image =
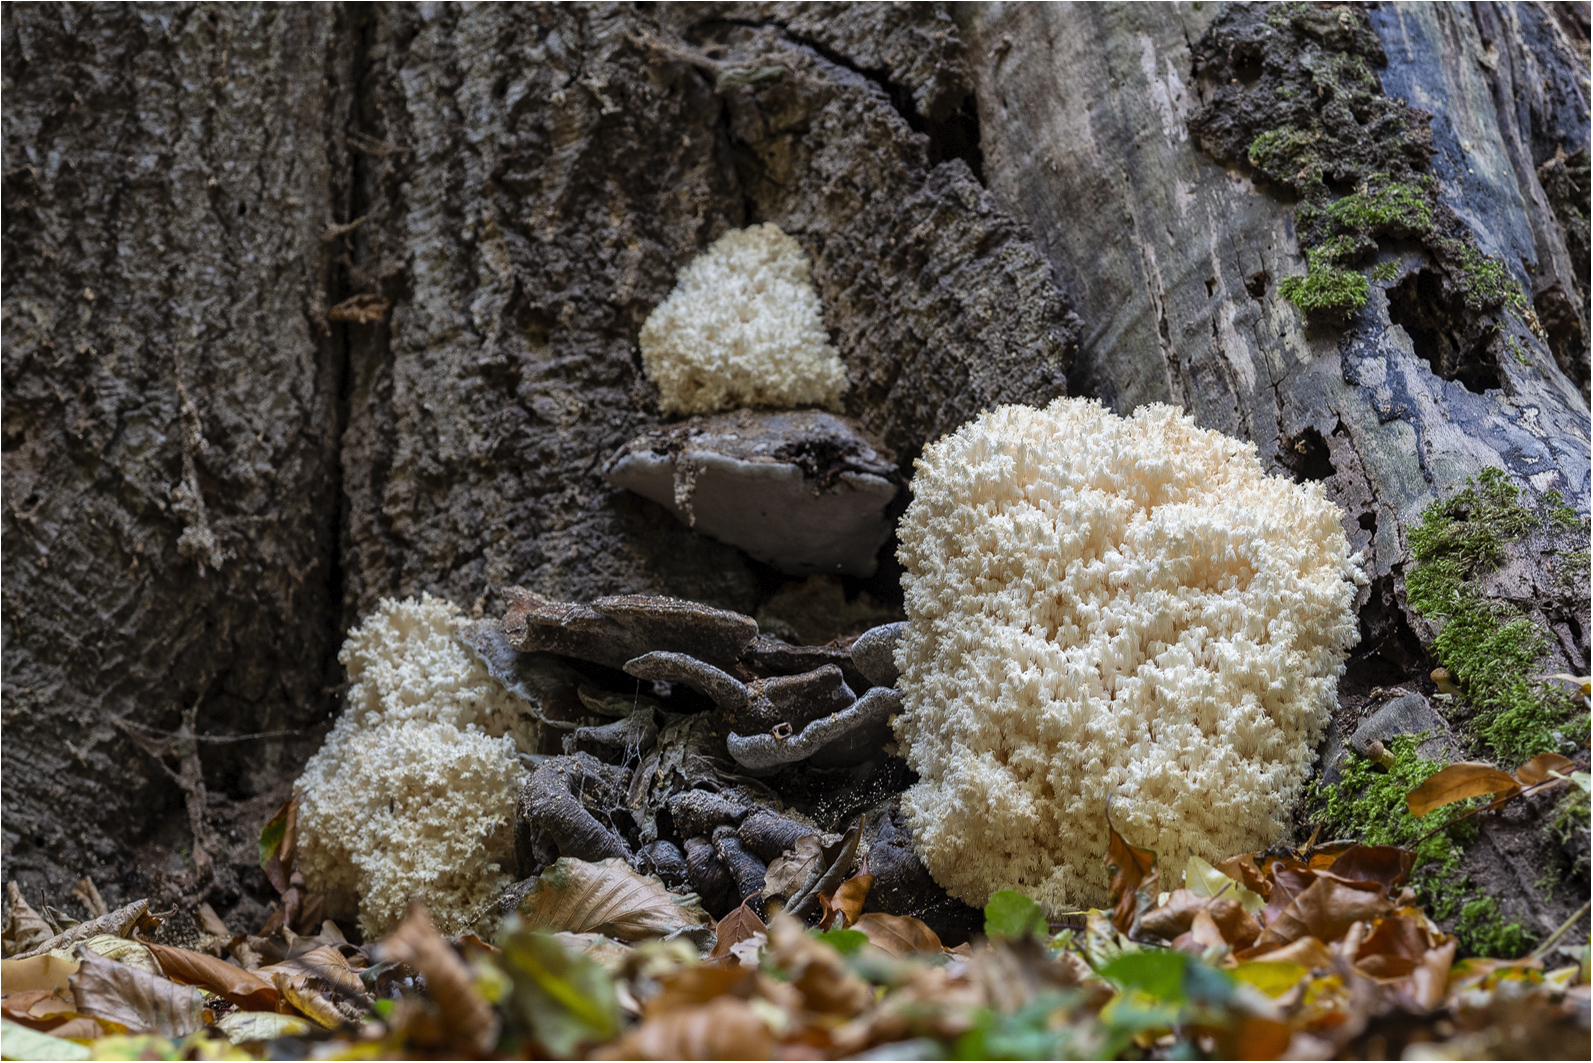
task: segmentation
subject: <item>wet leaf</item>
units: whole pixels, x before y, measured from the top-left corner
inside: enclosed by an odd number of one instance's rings
[[[499,943],[502,950],[500,961],[514,984],[504,1008],[512,1028],[536,1038],[553,1056],[570,1056],[579,1044],[604,1042],[619,1032],[620,1012],[613,981],[601,967],[585,957],[566,952],[550,935],[510,924]]]
[[[219,1019],[214,1025],[224,1033],[232,1044],[267,1041],[282,1037],[301,1037],[314,1032],[317,1028],[314,1023],[300,1016],[269,1012],[235,1011]]]
[[[710,958],[717,958],[730,955],[732,947],[742,942],[750,940],[756,935],[766,935],[767,928],[764,922],[744,901],[742,905],[729,913],[716,926],[716,942],[710,953]]]
[[[1419,817],[1458,801],[1477,796],[1503,793],[1518,789],[1519,785],[1515,778],[1489,765],[1480,763],[1461,762],[1452,764],[1436,773],[1407,795],[1407,804],[1412,815]]]
[[[1544,753],[1534,757],[1516,769],[1515,777],[1524,788],[1545,782],[1558,775],[1564,775],[1576,765],[1572,760],[1555,753]]]
[[[1023,893],[1011,890],[999,890],[992,895],[984,910],[985,919],[984,930],[987,937],[993,940],[1008,939],[1020,939],[1035,935],[1044,935],[1048,928],[1043,910],[1038,903]]]
[[[1137,910],[1136,901],[1141,885],[1156,865],[1157,855],[1154,851],[1131,846],[1109,823],[1109,846],[1107,861],[1111,874],[1111,896],[1114,907],[1113,922],[1117,929],[1126,933],[1132,926]]]
[[[851,928],[865,935],[871,944],[894,956],[901,957],[917,953],[940,953],[943,947],[938,935],[919,919],[907,916],[899,916],[876,912],[862,915]]]
[[[440,1043],[464,1056],[483,1056],[490,1052],[497,1041],[499,1026],[498,1014],[476,988],[474,976],[462,959],[436,930],[424,907],[417,903],[412,905],[403,923],[381,946],[382,958],[407,964],[425,978],[429,997],[438,1005],[443,1036]]]
[[[69,981],[78,1014],[118,1023],[130,1031],[152,1033],[167,1037],[182,1037],[203,1025],[204,1001],[195,988],[179,985],[169,979],[105,959],[89,949],[78,949],[79,970]]]
[[[7,1020],[0,1020],[0,1057],[9,1060],[29,1061],[84,1060],[91,1058],[91,1050],[87,1047],[65,1039],[36,1031]]]
[[[746,1000],[735,996],[720,996],[702,1005],[670,1011],[649,1019],[617,1042],[598,1051],[594,1056],[599,1059],[625,1060],[629,1059],[662,1060],[698,1059],[707,1060],[767,1059],[773,1056],[775,1041],[768,1024],[756,1008]]]
[[[542,873],[537,882],[519,901],[518,911],[529,929],[604,933],[625,940],[668,935],[707,924],[707,917],[694,900],[671,894],[656,877],[638,875],[617,857],[595,863],[564,857]]]

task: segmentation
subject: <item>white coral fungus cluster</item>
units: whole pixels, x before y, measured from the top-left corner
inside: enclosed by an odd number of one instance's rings
[[[660,404],[665,413],[697,415],[738,407],[784,408],[814,405],[836,409],[848,383],[837,350],[828,342],[818,297],[810,281],[808,258],[799,243],[772,223],[727,232],[681,271],[675,290],[648,316],[639,338],[644,370],[660,391]]]
[[[1357,639],[1352,583],[1362,579],[1340,523],[1340,512],[1319,487],[1263,475],[1253,446],[1201,428],[1172,407],[1148,406],[1124,420],[1092,401],[1063,399],[1044,409],[1001,407],[926,449],[913,480],[914,498],[899,527],[909,625],[897,650],[905,708],[895,732],[920,780],[902,800],[922,860],[944,888],[976,906],[1003,887],[1024,891],[1054,913],[1107,902],[1108,817],[1127,839],[1179,865],[1190,850],[1211,862],[1276,841],[1308,772],[1349,649]]]
[[[348,707],[295,785],[299,806],[298,866],[310,888],[338,898],[358,897],[360,927],[368,941],[387,934],[404,915],[411,895],[421,897],[444,932],[462,931],[466,920],[510,883],[505,868],[512,859],[512,816],[523,773],[511,731],[531,737],[520,718],[520,702],[491,677],[455,636],[463,618],[453,603],[427,595],[419,600],[384,600],[347,639],[338,657],[349,675]]]

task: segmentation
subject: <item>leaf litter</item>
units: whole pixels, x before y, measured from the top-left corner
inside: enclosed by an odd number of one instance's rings
[[[866,910],[873,880],[854,831],[802,837],[773,864],[766,921],[750,896],[714,925],[695,901],[617,861],[558,860],[518,897],[490,943],[472,934],[445,940],[418,903],[391,937],[364,947],[350,943],[293,871],[294,815],[289,806],[266,828],[260,856],[284,900],[258,934],[235,934],[206,904],[194,916],[222,957],[153,941],[160,920],[142,900],[111,912],[86,878],[73,892],[92,918],[74,926],[34,909],[11,882],[0,993],[0,1055],[7,1059],[734,1058],[1586,1058],[1589,1028],[1588,947],[1554,947],[1559,933],[1522,960],[1457,959],[1457,941],[1426,916],[1407,883],[1416,855],[1409,849],[1344,842],[1234,855],[1214,865],[1195,857],[1170,867],[1110,829],[1111,906],[1052,923],[1027,895],[998,890],[985,907],[984,937],[951,950],[918,918]],[[1463,817],[1565,782],[1585,788],[1586,766],[1543,754],[1508,775],[1487,765],[1453,764],[1408,795],[1417,816],[1481,796]]]

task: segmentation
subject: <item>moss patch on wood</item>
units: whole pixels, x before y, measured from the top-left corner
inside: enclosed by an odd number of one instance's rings
[[[1439,183],[1429,172],[1432,153],[1431,115],[1385,94],[1377,72],[1388,61],[1366,13],[1355,6],[1291,2],[1267,5],[1229,5],[1194,47],[1197,70],[1210,87],[1210,103],[1189,121],[1199,146],[1218,161],[1247,163],[1264,180],[1297,199],[1297,237],[1307,260],[1307,273],[1281,281],[1278,292],[1312,320],[1340,324],[1365,303],[1369,287],[1363,270],[1383,239],[1417,240],[1426,248],[1460,302],[1475,315],[1508,309],[1541,338],[1542,332],[1530,303],[1501,261],[1482,253],[1473,234],[1439,198]],[[1392,279],[1382,267],[1378,281]]]

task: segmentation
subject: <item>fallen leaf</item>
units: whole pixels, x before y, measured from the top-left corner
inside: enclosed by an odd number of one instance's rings
[[[1355,963],[1358,969],[1369,976],[1383,979],[1403,977],[1409,974],[1427,953],[1433,944],[1421,923],[1408,915],[1396,914],[1382,919],[1361,944],[1355,954]]]
[[[984,909],[984,931],[987,937],[993,940],[1008,939],[1021,939],[1043,934],[1048,928],[1044,913],[1039,904],[1025,894],[1011,890],[1000,890],[992,894]]]
[[[267,1012],[235,1011],[219,1019],[214,1025],[224,1033],[232,1045],[268,1041],[283,1037],[301,1037],[314,1032],[317,1028],[315,1024],[300,1016]]]
[[[1137,910],[1137,894],[1146,877],[1150,875],[1156,863],[1157,855],[1154,851],[1131,846],[1109,823],[1109,845],[1107,861],[1111,876],[1111,897],[1114,908],[1113,923],[1119,931],[1126,933],[1131,929]]]
[[[90,939],[104,935],[125,938],[133,927],[148,916],[148,900],[138,900],[109,914],[81,923],[19,954],[12,958],[21,959],[51,951],[70,951],[77,945]]]
[[[849,970],[840,952],[808,935],[800,923],[791,916],[781,913],[770,922],[769,955],[776,967],[786,973],[790,984],[799,991],[808,1010],[822,1014],[856,1015],[873,1000],[873,988]]]
[[[1575,762],[1561,755],[1554,753],[1544,753],[1534,757],[1516,769],[1515,777],[1523,787],[1533,786],[1547,781],[1557,775],[1564,775],[1575,766]]]
[[[281,998],[322,1027],[329,1029],[361,1021],[369,1011],[372,1003],[359,977],[349,966],[347,959],[334,946],[322,945],[296,958],[256,969],[254,973],[275,986]]]
[[[1237,954],[1240,960],[1261,959],[1271,963],[1297,964],[1310,970],[1331,969],[1334,965],[1334,954],[1319,940],[1314,937],[1307,936],[1280,947],[1267,943],[1261,943]]]
[[[12,881],[7,883],[7,894],[10,911],[4,930],[0,934],[0,943],[8,954],[26,953],[53,937],[55,933],[44,920],[27,902],[17,882]]]
[[[719,921],[716,928],[716,941],[709,958],[717,958],[730,955],[733,947],[760,934],[766,935],[767,928],[764,922],[744,901],[742,905],[732,911]]]
[[[89,938],[81,943],[81,947],[87,948],[107,959],[158,975],[164,974],[153,954],[145,943],[113,934],[100,934]],[[74,954],[65,950],[52,950],[50,954],[67,958]]]
[[[775,1044],[772,1032],[761,1014],[747,1000],[734,996],[720,996],[702,1005],[670,1011],[649,1019],[618,1041],[595,1052],[593,1058],[615,1060],[674,1060],[689,1059],[712,1060],[767,1059],[772,1057]]]
[[[529,930],[511,920],[499,942],[502,952],[499,964],[509,973],[513,986],[502,1006],[513,1032],[535,1037],[548,1052],[557,1057],[571,1056],[579,1044],[606,1042],[620,1030],[620,1011],[613,981],[600,965],[583,956],[567,952],[547,933]]]
[[[0,994],[8,996],[13,993],[34,990],[69,990],[69,976],[77,972],[79,965],[76,961],[48,954],[43,954],[26,959],[0,961]]]
[[[1260,897],[1264,902],[1270,897],[1271,883],[1262,873],[1257,858],[1263,854],[1251,853],[1236,855],[1213,865],[1215,869],[1238,882],[1248,890]]]
[[[656,877],[638,875],[619,858],[610,858],[595,864],[565,856],[540,874],[536,884],[522,896],[517,909],[529,929],[604,933],[625,940],[668,935],[707,924],[707,918],[695,900],[671,894]]]
[[[1577,676],[1567,673],[1556,673],[1543,678],[1566,681],[1579,688],[1584,697],[1593,697],[1593,677],[1587,676]]]
[[[91,918],[95,918],[108,915],[110,910],[100,894],[91,877],[86,876],[73,887],[72,893],[87,910]]]
[[[747,967],[702,965],[678,968],[660,979],[660,990],[645,1005],[644,1015],[649,1018],[659,1016],[674,1010],[695,1007],[725,995],[749,999],[755,994],[758,986],[758,971]]]
[[[821,929],[829,929],[840,918],[839,929],[851,926],[859,916],[875,877],[870,874],[859,874],[842,882],[832,894],[820,894],[819,897],[823,911],[823,917],[819,925]]]
[[[296,798],[291,799],[280,808],[262,830],[259,843],[259,853],[260,865],[279,894],[287,893],[296,845],[296,819],[298,806]]]
[[[1300,963],[1263,959],[1241,962],[1229,972],[1238,980],[1255,987],[1271,997],[1278,997],[1292,989],[1304,978],[1309,975],[1309,969]]]
[[[1245,1060],[1269,1060],[1281,1058],[1291,1045],[1293,1032],[1285,1022],[1261,1016],[1247,1015],[1217,1032],[1218,1058]]]
[[[1387,914],[1393,907],[1381,890],[1359,889],[1335,878],[1319,877],[1309,887],[1299,893],[1277,919],[1267,925],[1257,944],[1276,943],[1284,944],[1309,936],[1323,942],[1338,941],[1355,922],[1374,919]]]
[[[851,928],[867,936],[869,943],[896,957],[902,957],[917,953],[940,953],[943,947],[938,935],[922,921],[914,917],[872,912],[860,916]]]
[[[1436,773],[1407,795],[1408,808],[1413,816],[1422,817],[1435,810],[1455,802],[1482,795],[1497,794],[1519,789],[1519,784],[1515,778],[1487,764],[1466,762],[1452,764]]]
[[[498,1015],[477,989],[472,973],[460,957],[437,932],[424,907],[415,902],[400,927],[380,945],[382,958],[407,964],[425,978],[428,994],[438,1006],[444,1039],[441,1043],[467,1057],[487,1055],[496,1043],[500,1027]]]
[[[87,1047],[65,1039],[36,1031],[7,1020],[0,1020],[0,1057],[9,1060],[29,1061],[86,1060],[92,1058],[92,1051]]]
[[[1413,851],[1393,846],[1370,846],[1356,845],[1343,852],[1327,867],[1327,872],[1347,881],[1378,883],[1386,891],[1392,893],[1405,883],[1414,864],[1416,855]]]
[[[204,1025],[204,1002],[198,991],[190,986],[181,986],[169,979],[106,959],[89,949],[78,949],[79,971],[69,979],[77,1013],[117,1023],[131,1032],[146,1032],[174,1038],[182,1037]]]
[[[1412,987],[1411,996],[1414,1003],[1421,1009],[1430,1011],[1439,1007],[1445,999],[1449,975],[1457,948],[1457,941],[1451,940],[1446,943],[1428,951],[1417,965],[1410,977]]]
[[[802,887],[816,867],[827,866],[825,847],[840,839],[835,835],[825,836],[815,833],[802,836],[788,849],[770,863],[765,873],[764,898],[791,897]]]
[[[1262,896],[1244,886],[1242,882],[1195,855],[1191,854],[1188,859],[1185,871],[1185,887],[1199,896],[1227,896],[1239,901],[1246,911],[1254,913],[1264,908],[1266,903]]]

